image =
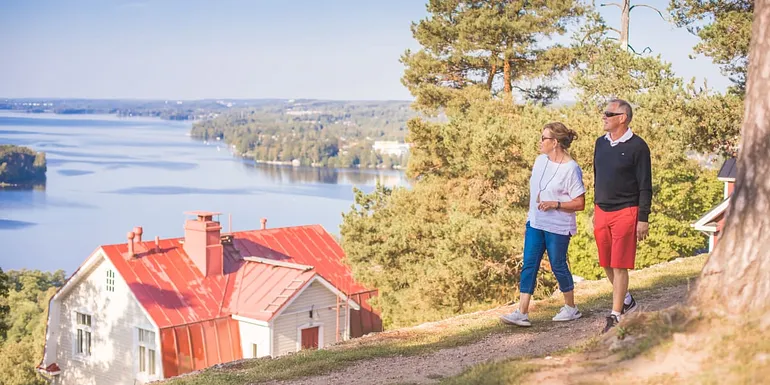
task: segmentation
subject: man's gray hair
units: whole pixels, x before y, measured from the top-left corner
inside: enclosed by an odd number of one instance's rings
[[[622,111],[627,117],[627,122],[625,123],[630,123],[633,117],[633,110],[631,106],[627,101],[620,99],[613,99],[608,102],[608,104],[615,103],[617,103],[619,107]]]

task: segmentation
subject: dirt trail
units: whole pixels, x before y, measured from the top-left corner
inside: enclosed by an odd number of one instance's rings
[[[472,366],[483,363],[512,358],[544,356],[578,344],[600,333],[604,326],[606,311],[583,312],[583,318],[567,323],[560,323],[548,321],[542,326],[535,325],[531,328],[520,328],[513,326],[511,332],[493,334],[474,343],[454,348],[448,348],[424,355],[404,357],[385,357],[359,362],[343,369],[325,375],[308,377],[287,381],[277,381],[268,383],[273,385],[308,384],[314,385],[327,384],[425,384],[438,383],[441,378],[455,376]],[[684,301],[687,291],[687,284],[658,290],[636,298],[642,311],[660,310]],[[512,307],[505,307],[492,314],[497,315],[512,311]]]

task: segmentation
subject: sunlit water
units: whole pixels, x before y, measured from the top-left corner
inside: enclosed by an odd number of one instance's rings
[[[70,274],[98,245],[125,242],[127,233],[135,226],[142,226],[145,239],[183,236],[184,211],[203,210],[221,212],[222,231],[242,230],[259,228],[261,217],[268,218],[268,227],[320,224],[333,234],[338,234],[343,212],[348,211],[353,202],[353,186],[370,192],[379,177],[384,184],[406,186],[407,182],[401,171],[341,170],[258,165],[233,157],[222,142],[204,143],[188,137],[190,123],[143,119],[123,119],[110,116],[67,116],[0,113],[0,143],[23,145],[47,153],[48,168],[46,185],[33,188],[0,188],[0,265],[4,270],[25,268],[50,270],[63,269]]]

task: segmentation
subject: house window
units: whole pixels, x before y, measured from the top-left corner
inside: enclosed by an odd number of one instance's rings
[[[252,358],[257,358],[258,349],[257,344],[253,343],[251,344],[252,354]]]
[[[76,354],[83,356],[91,356],[92,336],[92,316],[87,314],[76,312]]]
[[[139,372],[152,376],[156,375],[156,353],[157,351],[155,341],[155,332],[139,328],[138,329],[138,348],[139,368]]]
[[[115,290],[115,274],[114,270],[110,269],[109,268],[106,272],[106,291],[110,292],[114,292]]]

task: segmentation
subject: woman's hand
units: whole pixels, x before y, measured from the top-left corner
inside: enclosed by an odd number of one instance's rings
[[[541,211],[548,211],[554,209],[556,209],[558,205],[558,202],[554,201],[541,201],[538,205],[538,209]]]

